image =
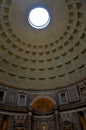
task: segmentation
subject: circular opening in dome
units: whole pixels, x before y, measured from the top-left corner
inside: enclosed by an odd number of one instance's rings
[[[45,8],[39,7],[32,9],[29,14],[28,18],[28,22],[29,22],[31,26],[37,29],[43,29],[44,28],[48,25],[50,21],[50,17],[48,12]]]

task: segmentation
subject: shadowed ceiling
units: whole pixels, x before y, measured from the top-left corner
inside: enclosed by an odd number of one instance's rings
[[[1,84],[5,84],[9,86],[17,88],[30,90],[31,89],[35,90],[52,89],[60,88],[69,85],[76,83],[86,78],[86,0],[45,0],[47,1],[41,0],[34,0],[36,1],[30,0],[0,0],[0,82]],[[31,8],[35,7],[36,6],[41,6],[46,7],[50,14],[50,19],[51,19],[49,24],[46,28],[39,30],[35,29],[29,25],[28,20],[28,13]]]

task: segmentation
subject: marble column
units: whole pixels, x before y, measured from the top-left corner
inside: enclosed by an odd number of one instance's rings
[[[7,115],[4,115],[2,123],[2,130],[7,130],[8,124],[8,122],[9,120]]]
[[[55,110],[55,126],[56,130],[60,130],[59,127],[59,120],[58,117],[59,119],[58,112],[57,108],[56,107]]]
[[[40,120],[38,120],[37,123],[37,130],[40,130],[41,128],[40,124]]]
[[[83,128],[83,130],[86,130],[86,122],[85,118],[78,114],[78,117],[79,121]]]
[[[28,130],[31,130],[32,120],[32,113],[31,110],[28,114],[27,121]]]
[[[9,116],[8,129],[6,130],[13,130],[13,117],[14,116],[10,115]]]
[[[51,130],[50,125],[50,119],[48,119],[48,130]]]
[[[76,111],[74,114],[74,122],[73,120],[74,128],[76,130],[81,130],[80,125],[78,119]]]

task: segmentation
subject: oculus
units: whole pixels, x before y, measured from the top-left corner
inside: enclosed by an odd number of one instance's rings
[[[32,9],[29,13],[28,17],[28,21],[30,25],[34,28],[38,29],[42,29],[46,27],[50,22],[50,16],[48,12],[45,8],[39,7]]]

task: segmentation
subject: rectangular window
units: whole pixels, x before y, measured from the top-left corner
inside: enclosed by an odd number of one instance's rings
[[[66,97],[65,93],[62,93],[61,96],[61,100],[64,104],[66,101]]]
[[[59,94],[59,98],[60,104],[64,104],[68,103],[68,97],[67,92],[63,92]]]
[[[26,104],[26,95],[22,94],[19,94],[18,104],[21,106],[25,106]]]

